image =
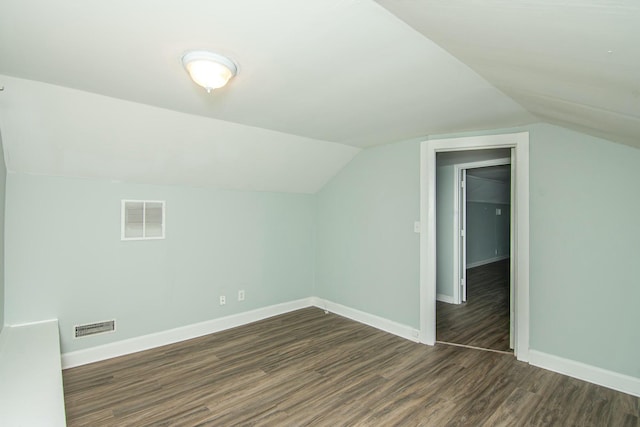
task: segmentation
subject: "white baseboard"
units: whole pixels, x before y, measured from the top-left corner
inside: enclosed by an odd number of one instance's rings
[[[311,297],[299,300],[274,305],[203,322],[142,336],[77,351],[62,354],[62,368],[65,369],[150,349],[198,337],[225,330],[289,312],[308,307],[313,305]]]
[[[314,306],[415,342],[419,342],[419,331],[409,326],[317,297],[312,297],[275,305],[156,333],[77,351],[62,354],[62,368],[65,369],[154,348],[225,330],[307,307]],[[529,350],[529,364],[606,387],[625,393],[640,397],[640,379],[534,350]]]
[[[311,297],[303,299],[275,305],[194,324],[90,348],[62,354],[62,368],[66,369],[146,350],[218,332],[303,308],[314,306],[418,343],[419,331],[408,326],[316,297]]]
[[[451,304],[455,304],[454,298],[451,296],[438,293],[436,296],[436,300],[439,301]]]
[[[625,393],[640,397],[640,378],[629,376],[589,365],[579,362],[563,358],[534,350],[529,350],[529,363],[536,366],[559,373]]]
[[[368,313],[364,312],[336,303],[324,299],[313,297],[311,299],[314,306],[350,319],[373,327],[392,334],[415,342],[419,342],[419,331],[406,325],[402,324]]]
[[[466,264],[466,269],[478,267],[484,265],[504,260],[509,258],[508,254],[503,256],[500,256],[471,263]]]

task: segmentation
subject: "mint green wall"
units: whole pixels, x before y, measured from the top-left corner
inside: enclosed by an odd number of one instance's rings
[[[0,137],[0,331],[2,330],[5,322],[5,285],[4,287],[5,279],[4,269],[5,263],[4,264],[5,229],[5,204],[6,182],[6,178],[7,174],[4,157],[4,151],[1,136]]]
[[[499,257],[509,257],[509,252],[510,206],[505,204],[500,204],[485,202],[479,202],[467,201],[467,251],[466,256],[467,268],[492,262]],[[501,209],[501,215],[496,215],[496,209]]]
[[[640,150],[553,126],[540,125],[531,128],[530,162],[531,166],[530,200],[531,206],[530,230],[531,246],[530,267],[531,347],[537,350],[640,378],[640,284],[635,268],[638,264],[640,237],[638,175],[640,168]]]
[[[6,299],[10,302],[6,311],[7,322],[12,324],[52,318],[60,319],[62,350],[66,352],[191,324],[261,307],[308,297],[312,294],[314,261],[314,197],[309,195],[217,191],[184,187],[139,185],[27,175],[9,174],[7,180],[7,208]],[[122,198],[166,200],[166,239],[150,241],[120,241],[120,202]],[[106,320],[117,319],[117,333],[75,340],[71,338],[73,324]],[[246,302],[237,302],[238,289],[246,290]],[[219,306],[218,297],[224,294],[227,298],[227,306]]]
[[[450,164],[438,165],[438,160],[443,158],[439,153],[436,158],[437,165],[436,178],[436,250],[437,254],[436,283],[436,290],[438,297],[445,296],[453,298],[455,284],[454,279],[453,247],[454,247],[454,214],[455,184],[456,180],[454,166]]]
[[[508,257],[510,253],[510,183],[482,179],[467,175],[467,208],[466,213],[467,247],[466,258],[467,268],[491,262],[500,257]],[[501,214],[496,214],[499,209]]]
[[[337,303],[417,328],[419,323],[419,235],[413,231],[414,221],[419,220],[419,142],[406,142],[369,149],[362,152],[327,185],[317,194],[318,214],[318,232],[316,290],[318,296]]]

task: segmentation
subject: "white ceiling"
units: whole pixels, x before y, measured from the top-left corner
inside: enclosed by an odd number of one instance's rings
[[[181,1],[1,0],[0,5],[0,87],[0,129],[10,171],[22,172],[275,191],[315,192],[356,154],[359,148],[435,134],[516,126],[542,120],[571,127],[627,144],[640,145],[637,39],[638,8],[633,1],[528,1],[380,0],[271,0],[185,0]],[[226,87],[209,94],[189,80],[179,61],[184,52],[193,49],[210,49],[228,55],[240,65],[239,75]],[[34,108],[48,118],[34,122]],[[139,154],[153,152],[153,161]]]
[[[171,1],[17,0],[4,2],[0,12],[0,73],[59,85],[179,111],[322,140],[363,147],[435,133],[519,124],[532,121],[530,115],[459,61],[372,1],[344,0],[243,0],[239,1],[195,0]],[[228,55],[240,65],[240,73],[227,87],[210,96],[189,80],[180,62],[181,56],[190,49],[211,49]]]
[[[0,97],[0,127],[9,171],[33,174],[115,180],[127,182],[208,187],[239,190],[315,193],[359,152],[357,148],[168,110],[33,81],[0,76],[6,86]]]
[[[457,0],[379,0],[377,1],[421,33],[451,53],[541,120],[640,148],[640,2],[636,0],[490,0],[477,1]]]

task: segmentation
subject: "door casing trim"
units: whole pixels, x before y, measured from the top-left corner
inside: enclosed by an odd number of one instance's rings
[[[421,142],[420,169],[420,221],[421,225],[420,248],[420,342],[434,346],[436,339],[436,202],[435,196],[436,184],[436,153],[440,152],[512,148],[512,170],[515,170],[515,186],[512,207],[515,221],[514,240],[515,318],[515,333],[514,352],[519,361],[528,361],[529,345],[529,132],[476,136],[457,138],[434,139]]]

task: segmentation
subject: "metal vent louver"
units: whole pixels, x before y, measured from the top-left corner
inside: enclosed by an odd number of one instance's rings
[[[74,334],[75,338],[85,337],[86,336],[104,333],[113,332],[115,331],[115,320],[108,321],[89,324],[81,325],[76,325],[74,328]]]

